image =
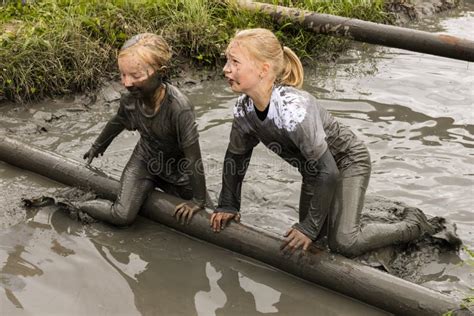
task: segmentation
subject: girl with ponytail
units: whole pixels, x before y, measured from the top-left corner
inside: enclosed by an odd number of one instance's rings
[[[226,52],[227,62],[223,69],[226,78],[232,90],[241,94],[234,107],[234,118],[224,163],[222,188],[217,209],[212,216],[210,225],[215,232],[220,232],[232,219],[239,220],[242,182],[254,147],[261,142],[290,164],[298,169],[302,176],[302,184],[299,209],[299,221],[287,231],[283,251],[291,253],[300,248],[306,251],[313,241],[323,235],[327,235],[330,249],[348,256],[355,256],[367,251],[398,242],[407,242],[434,231],[423,214],[419,209],[406,208],[406,221],[395,224],[370,224],[360,227],[360,219],[371,170],[370,156],[366,146],[348,128],[337,122],[331,114],[322,107],[314,96],[302,90],[303,78],[303,67],[298,57],[290,48],[281,45],[275,35],[269,30],[258,28],[244,30],[237,33],[228,46]]]

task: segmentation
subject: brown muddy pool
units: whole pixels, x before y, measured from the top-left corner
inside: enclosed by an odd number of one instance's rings
[[[380,315],[384,312],[299,279],[248,258],[197,240],[142,218],[129,229],[117,229],[100,223],[83,226],[52,207],[26,212],[21,205],[21,198],[54,194],[64,187],[60,184],[0,162],[0,315],[7,315],[299,315]],[[379,195],[421,208],[428,214],[445,217],[457,224],[459,234],[468,249],[474,249],[474,149],[474,66],[470,63],[399,50],[361,45],[354,48],[334,64],[319,64],[306,70],[305,89],[315,94],[328,109],[367,143],[372,156],[373,170],[368,195]],[[79,160],[116,109],[119,83],[110,83],[104,87],[95,102],[85,95],[47,101],[28,106],[0,104],[0,132],[34,145]],[[242,194],[242,220],[273,232],[282,233],[296,220],[300,181],[298,173],[259,144],[254,152]],[[232,108],[236,98],[223,80],[201,81],[198,75],[180,85],[196,107],[208,187],[215,201],[220,188],[221,168],[231,124]],[[464,249],[457,255],[440,256],[439,260],[423,267],[421,284],[458,298],[472,296],[474,285],[474,260]],[[448,33],[473,40],[474,4],[467,2],[462,9],[415,25],[419,29]],[[112,144],[102,158],[94,160],[93,165],[118,177],[138,138],[137,133],[123,132]]]

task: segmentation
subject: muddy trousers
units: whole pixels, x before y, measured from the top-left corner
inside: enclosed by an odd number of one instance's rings
[[[99,199],[83,202],[74,203],[75,206],[87,213],[96,219],[108,222],[115,225],[124,226],[131,224],[135,219],[142,205],[152,191],[157,187],[166,193],[174,195],[186,200],[192,200],[193,194],[191,185],[181,186],[174,185],[164,181],[155,176],[151,175],[148,170],[146,162],[138,158],[134,152],[125,167],[120,180],[120,189],[116,201],[112,202],[108,200]]]
[[[417,218],[412,219],[408,218],[402,222],[386,224],[385,223],[369,224],[361,227],[361,213],[364,206],[364,199],[370,176],[370,171],[363,175],[354,176],[342,178],[338,184],[332,206],[327,219],[327,232],[329,247],[334,251],[349,257],[356,256],[368,251],[393,244],[407,242],[419,238],[423,232],[417,222]]]

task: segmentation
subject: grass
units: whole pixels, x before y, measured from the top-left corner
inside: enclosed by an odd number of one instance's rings
[[[460,305],[459,310],[468,310],[474,306],[474,295],[472,295],[474,288],[470,288],[470,293],[468,293],[466,297],[463,298]],[[474,253],[474,251],[470,249],[466,246],[461,247],[468,256],[468,261],[467,259],[468,264],[473,265]],[[459,314],[461,314],[456,312],[458,311],[448,311],[441,316],[451,316]]]
[[[96,88],[105,79],[116,75],[116,54],[121,45],[128,37],[141,32],[154,32],[163,35],[173,48],[176,63],[185,61],[197,68],[220,66],[223,60],[222,53],[236,30],[251,27],[264,27],[272,29],[284,44],[294,49],[301,57],[312,58],[331,56],[345,48],[347,41],[307,32],[291,24],[277,25],[268,16],[239,10],[233,0],[120,0],[109,1],[95,0],[35,0],[11,1],[1,0],[0,8],[0,98],[21,102],[36,100],[44,97],[83,91]],[[390,22],[390,16],[384,12],[384,0],[329,0],[272,1],[265,2],[308,9],[319,12],[363,19],[378,22]]]

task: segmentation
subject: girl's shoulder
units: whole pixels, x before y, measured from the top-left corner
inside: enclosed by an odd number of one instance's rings
[[[189,110],[194,111],[194,107],[193,105],[188,98],[180,89],[173,85],[169,83],[166,83],[167,95],[168,102],[173,106],[170,107],[173,111],[178,112]]]
[[[254,109],[252,101],[247,95],[243,94],[243,95],[239,96],[234,106],[233,112],[234,116],[234,118],[242,118],[246,116],[250,112],[254,111]]]
[[[308,117],[313,118],[317,106],[315,98],[312,95],[305,91],[288,86],[276,86],[272,92],[271,101],[271,105],[268,116],[275,124],[280,129],[284,129],[288,131],[293,131]]]
[[[272,93],[272,100],[280,105],[289,106],[294,106],[298,107],[315,105],[316,101],[315,97],[309,93],[305,91],[291,86],[286,86],[280,85],[275,87]]]

